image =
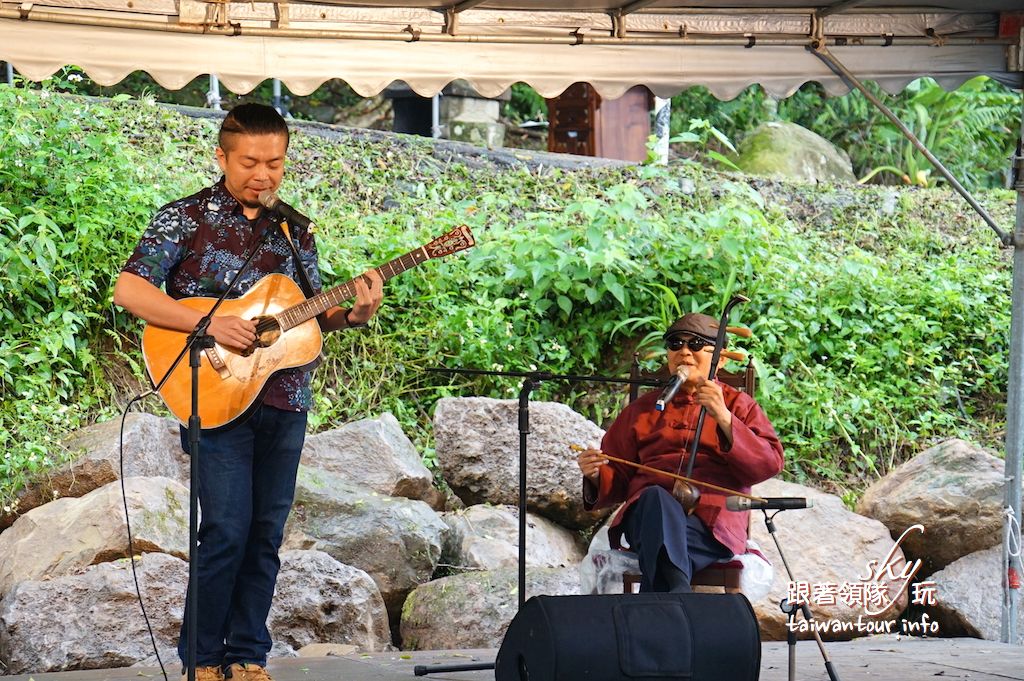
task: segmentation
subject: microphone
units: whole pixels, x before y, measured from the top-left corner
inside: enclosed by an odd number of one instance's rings
[[[784,497],[768,498],[763,501],[759,501],[737,496],[727,496],[726,501],[726,506],[729,511],[761,510],[782,510],[801,509],[813,507],[813,499],[794,497]]]
[[[664,411],[666,404],[672,400],[676,393],[688,377],[688,371],[687,367],[680,365],[669,381],[656,403],[655,409],[660,412]]]
[[[315,230],[315,225],[310,219],[299,212],[288,204],[279,199],[276,193],[270,190],[265,190],[259,194],[258,199],[260,204],[268,209],[276,212],[291,223],[307,230]]]

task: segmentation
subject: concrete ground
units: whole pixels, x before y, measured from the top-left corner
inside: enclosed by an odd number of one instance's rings
[[[824,644],[841,681],[929,681],[955,679],[986,681],[1024,680],[1024,647],[971,639],[940,639],[898,638],[885,636]],[[276,681],[409,681],[416,678],[414,668],[419,665],[492,663],[497,650],[449,650],[361,654],[333,657],[271,659],[269,670]],[[156,681],[161,678],[159,668],[123,668],[11,676],[4,677],[4,681]],[[814,641],[802,641],[797,646],[794,678],[803,681],[829,680],[821,654]],[[785,642],[765,642],[762,647],[761,681],[784,681],[788,679],[788,651]],[[493,670],[430,673],[425,678],[437,681],[489,681],[495,678]],[[166,668],[171,681],[179,681],[177,664]]]

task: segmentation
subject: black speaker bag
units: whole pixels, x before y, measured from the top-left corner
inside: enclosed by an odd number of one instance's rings
[[[618,681],[628,679],[651,681],[741,681],[758,678],[760,665],[760,632],[752,607],[742,594],[689,594],[643,593],[637,594],[578,596],[538,596],[529,599],[511,622],[497,656],[495,670],[496,681]]]

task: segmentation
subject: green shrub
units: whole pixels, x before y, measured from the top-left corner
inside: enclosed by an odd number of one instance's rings
[[[842,492],[854,490],[938,437],[961,435],[997,445],[1004,397],[1009,309],[1009,263],[985,228],[963,217],[960,200],[940,191],[897,193],[891,189],[809,188],[725,175],[690,164],[567,171],[541,166],[509,168],[452,161],[425,139],[361,134],[322,136],[296,131],[283,195],[297,198],[322,227],[318,237],[324,279],[330,286],[395,257],[464,222],[473,229],[479,245],[466,253],[427,263],[387,283],[385,304],[368,331],[337,333],[327,339],[327,361],[316,375],[314,429],[391,410],[432,464],[431,414],[437,398],[451,394],[515,398],[520,380],[454,377],[426,370],[440,366],[579,374],[624,374],[635,349],[650,367],[662,361],[657,342],[664,326],[684,311],[701,310],[716,315],[733,292],[745,292],[752,300],[734,311],[733,321],[752,327],[755,339],[741,344],[758,358],[762,402],[787,447],[789,477],[827,482]],[[6,505],[26,477],[61,458],[59,440],[71,428],[112,415],[143,380],[135,339],[141,326],[111,305],[111,283],[155,208],[216,179],[212,150],[215,121],[191,119],[141,101],[95,102],[0,86],[0,283],[4,320],[0,335],[0,441],[7,456],[0,464],[0,496]],[[534,398],[564,400],[600,423],[612,417],[624,401],[620,389],[544,382]],[[1006,193],[986,197],[991,209],[1008,220],[1012,198]]]

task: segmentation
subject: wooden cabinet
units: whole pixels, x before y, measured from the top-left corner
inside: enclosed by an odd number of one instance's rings
[[[587,83],[576,83],[556,98],[548,99],[549,117],[548,150],[554,152],[603,157],[639,162],[646,158],[646,145],[650,132],[651,94],[644,86],[635,86],[618,99],[604,99]]]

